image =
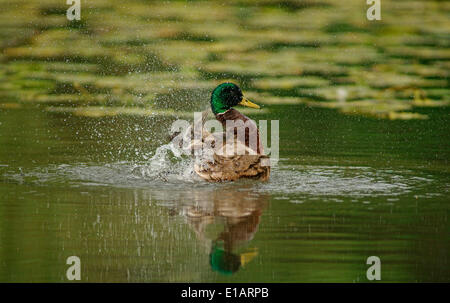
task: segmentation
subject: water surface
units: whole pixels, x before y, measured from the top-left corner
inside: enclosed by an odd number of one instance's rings
[[[256,119],[280,119],[280,160],[267,183],[249,181],[215,184],[204,182],[194,176],[188,159],[179,160],[163,147],[171,120],[163,117],[141,117],[121,115],[115,117],[93,118],[45,111],[38,108],[0,110],[0,281],[65,282],[66,258],[76,254],[82,261],[82,281],[101,282],[155,282],[159,281],[232,282],[366,282],[367,257],[374,255],[380,257],[382,265],[382,281],[449,281],[448,251],[449,132],[449,109],[422,109],[432,120],[393,121],[342,115],[334,110],[292,106],[275,106],[270,116],[256,115]]]

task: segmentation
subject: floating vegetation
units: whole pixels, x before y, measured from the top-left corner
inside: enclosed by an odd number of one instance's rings
[[[46,111],[53,113],[70,113],[76,116],[93,117],[118,116],[119,115],[148,116],[155,117],[153,116],[175,117],[181,119],[193,120],[194,117],[192,112],[157,109],[149,108],[127,107],[114,107],[94,106],[72,107],[66,107],[59,106],[55,107],[47,107]],[[268,109],[262,109],[258,111],[257,110],[256,114],[268,114]],[[249,114],[250,110],[240,109],[241,112]],[[8,104],[10,109],[11,107],[16,104]]]
[[[300,77],[293,77],[271,78],[264,78],[253,81],[253,87],[260,89],[266,89],[264,90],[273,89],[282,89],[286,90],[293,89],[299,87],[317,87],[329,85],[329,81],[322,78],[316,77],[304,77],[298,76]]]
[[[74,24],[65,18],[66,5],[50,0],[36,2],[0,0],[3,9],[0,13],[0,100],[1,108],[13,108],[25,104],[47,104],[54,112],[59,105],[64,112],[70,108],[76,114],[88,116],[107,116],[121,113],[132,114],[186,110],[202,110],[207,106],[211,89],[221,81],[229,80],[239,82],[248,96],[263,104],[303,104],[336,109],[344,113],[388,119],[423,119],[428,117],[414,112],[415,107],[437,107],[449,105],[450,47],[450,22],[447,15],[450,5],[443,1],[417,1],[412,4],[395,1],[383,2],[383,21],[369,22],[354,10],[365,12],[360,0],[347,1],[338,5],[332,0],[314,1],[229,1],[226,5],[218,1],[198,1],[186,3],[178,1],[128,1],[125,5],[119,0],[100,0],[83,7],[82,20]],[[411,19],[421,20],[420,24],[410,23]]]

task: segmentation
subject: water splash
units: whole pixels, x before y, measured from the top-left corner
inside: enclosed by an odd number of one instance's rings
[[[146,179],[150,181],[156,179],[162,180],[168,182],[175,182],[179,181],[186,182],[193,182],[198,178],[195,178],[196,175],[193,169],[193,160],[188,157],[183,157],[182,153],[173,144],[169,143],[161,146],[156,149],[155,153],[149,161],[148,164],[137,164],[132,170],[132,175],[139,179]]]
[[[74,186],[104,186],[120,188],[143,188],[155,191],[166,191],[170,188],[172,195],[175,189],[185,195],[194,188],[204,188],[210,190],[224,187],[234,191],[244,187],[259,194],[271,194],[281,199],[289,199],[293,195],[307,199],[318,198],[326,200],[338,198],[351,198],[382,197],[395,198],[401,195],[413,194],[433,182],[432,177],[419,175],[415,172],[406,170],[403,171],[354,166],[294,166],[280,165],[277,169],[273,169],[271,177],[268,182],[261,182],[250,180],[244,180],[219,184],[206,182],[197,176],[193,169],[193,159],[179,155],[172,145],[167,144],[159,147],[149,161],[144,163],[138,163],[120,162],[102,165],[77,164],[71,165],[60,165],[37,169],[27,172],[4,174],[2,177],[22,183],[26,182],[42,185],[57,183],[68,183]]]

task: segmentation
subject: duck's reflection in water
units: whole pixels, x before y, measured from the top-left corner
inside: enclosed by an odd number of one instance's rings
[[[183,205],[179,211],[185,218],[187,223],[195,232],[199,240],[209,251],[210,264],[212,269],[222,274],[230,275],[236,272],[243,266],[247,264],[258,255],[258,251],[256,247],[251,247],[250,242],[254,237],[259,225],[263,211],[269,198],[268,195],[261,195],[248,190],[241,190],[237,191],[226,191],[202,192],[194,193],[192,202]],[[211,234],[211,229],[217,230]],[[220,226],[218,232],[217,229],[218,224]]]

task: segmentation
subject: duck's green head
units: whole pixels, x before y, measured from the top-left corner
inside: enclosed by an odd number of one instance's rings
[[[259,109],[260,107],[257,105],[244,98],[243,94],[240,88],[236,84],[227,82],[219,85],[213,90],[211,98],[211,107],[214,114],[218,114],[226,112],[229,109],[237,105],[241,105]]]
[[[214,241],[210,254],[210,264],[213,270],[225,275],[230,275],[236,272],[243,266],[247,264],[254,258],[259,254],[256,249],[249,250],[245,252],[238,254],[226,251],[223,246],[223,244],[218,241]]]
[[[213,270],[225,275],[230,275],[236,272],[240,269],[241,265],[241,261],[239,255],[234,254],[226,251],[221,247],[215,243],[212,248],[210,255],[210,264]]]

